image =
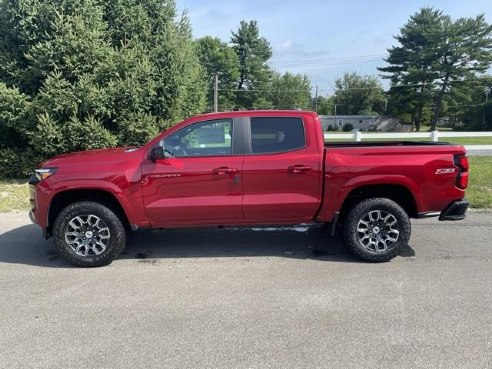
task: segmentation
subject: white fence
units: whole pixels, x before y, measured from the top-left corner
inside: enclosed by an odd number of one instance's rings
[[[324,140],[351,139],[360,142],[364,139],[407,139],[411,138],[413,139],[417,138],[422,139],[430,139],[431,141],[438,142],[440,138],[465,137],[492,137],[492,132],[457,132],[443,131],[421,132],[398,132],[378,133],[357,131],[352,133],[334,133],[324,132]]]

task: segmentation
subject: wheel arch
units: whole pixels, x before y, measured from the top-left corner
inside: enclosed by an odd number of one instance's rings
[[[399,204],[411,218],[416,218],[418,215],[417,203],[415,198],[410,189],[403,185],[397,184],[373,184],[369,185],[362,185],[352,189],[346,197],[340,209],[340,221],[342,221],[347,215],[350,210],[357,204],[364,200],[371,198],[387,198]]]
[[[46,232],[46,238],[50,237],[52,233],[52,228],[56,218],[61,211],[67,206],[73,203],[83,201],[91,201],[99,203],[108,207],[117,215],[126,227],[131,226],[123,207],[114,194],[109,191],[100,189],[69,189],[64,191],[63,191],[56,194],[51,201],[48,213],[48,220]]]

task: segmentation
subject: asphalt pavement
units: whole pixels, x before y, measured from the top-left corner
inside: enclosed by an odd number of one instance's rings
[[[472,156],[491,156],[492,154],[492,145],[465,145],[465,147],[467,151],[467,155]]]
[[[51,240],[44,241],[37,226],[31,225],[25,213],[0,214],[0,368],[346,368],[492,368],[492,213],[472,213],[462,222],[439,222],[435,219],[413,221],[413,233],[410,243],[401,256],[388,263],[370,264],[357,261],[346,251],[339,238],[329,238],[327,229],[302,227],[291,229],[239,229],[148,231],[133,234],[124,253],[111,266],[94,269],[74,268],[57,255]]]

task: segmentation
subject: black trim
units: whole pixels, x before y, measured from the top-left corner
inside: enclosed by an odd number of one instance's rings
[[[36,175],[34,174],[30,176],[28,180],[28,184],[31,185],[35,185],[41,181],[36,177]]]
[[[339,212],[335,212],[334,216],[332,220],[331,227],[331,236],[333,237],[335,234],[336,226],[338,222],[339,216]]]
[[[252,151],[251,129],[251,122],[250,117],[244,117],[244,124],[245,122],[244,129],[244,135],[243,139],[244,145],[244,154],[247,155],[251,155]]]
[[[364,147],[399,146],[441,146],[452,145],[447,142],[417,141],[371,141],[353,142],[355,141],[347,142],[336,142],[331,141],[323,143],[326,148],[331,147],[343,148],[356,147]]]
[[[244,139],[246,127],[246,119],[242,117],[234,117],[233,120],[233,126],[232,149],[232,155],[244,155],[245,151],[245,146]]]
[[[462,200],[458,200],[454,201],[444,209],[439,218],[440,221],[450,221],[463,220],[466,216],[465,214],[469,206],[469,202],[464,199]]]

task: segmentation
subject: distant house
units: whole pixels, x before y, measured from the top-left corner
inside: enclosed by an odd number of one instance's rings
[[[320,119],[322,123],[323,129],[325,131],[329,130],[329,126],[331,130],[341,130],[345,124],[351,124],[355,130],[365,130],[372,129],[378,116],[362,115],[320,115]]]
[[[367,131],[367,130],[384,131],[401,131],[402,128],[398,118],[387,116],[365,115],[320,115],[320,118],[322,125],[324,131],[333,130],[341,130],[345,124],[351,124],[354,130]]]
[[[456,117],[442,117],[438,119],[437,126],[440,127],[460,127],[464,126],[464,124],[461,120],[457,120]]]

